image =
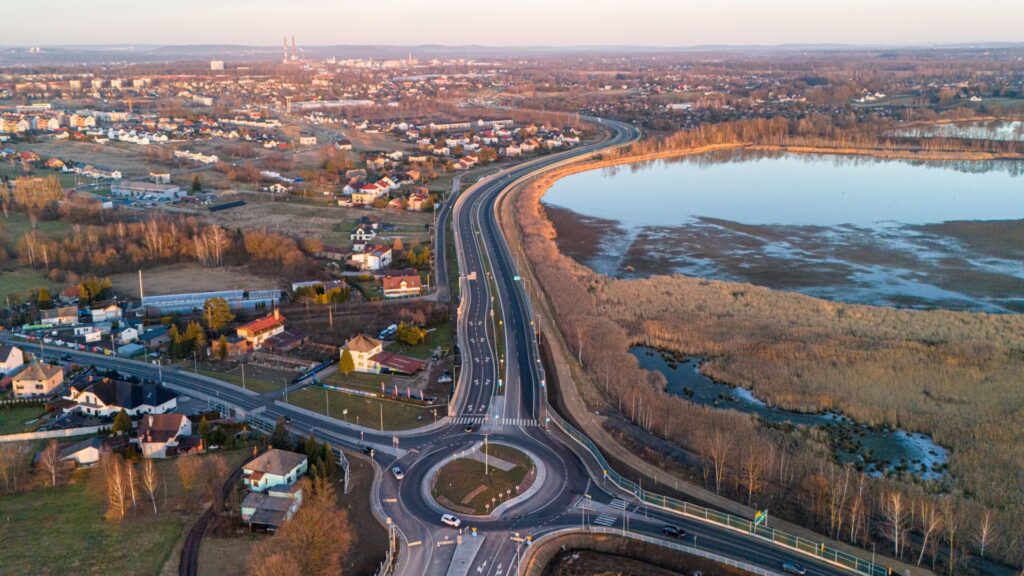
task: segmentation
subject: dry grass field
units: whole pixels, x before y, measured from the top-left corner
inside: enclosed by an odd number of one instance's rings
[[[707,358],[703,371],[719,381],[752,389],[770,404],[803,411],[838,410],[862,422],[927,433],[951,451],[950,471],[955,481],[941,487],[1000,512],[997,516],[1005,553],[1012,556],[1018,534],[1010,520],[1024,510],[1024,386],[1024,316],[940,311],[914,311],[838,303],[750,285],[676,276],[659,276],[635,280],[618,280],[599,275],[557,251],[554,228],[546,218],[538,200],[558,177],[600,165],[596,162],[542,177],[519,194],[503,215],[507,226],[514,220],[531,261],[574,355],[579,347],[590,380],[589,399],[601,398],[637,425],[699,453],[702,439],[692,428],[708,425],[733,435],[733,446],[742,447],[752,431],[748,419],[696,409],[682,399],[665,396],[659,374],[645,373],[627,352],[630,345],[646,344],[685,355]],[[737,486],[743,475],[737,470]]]
[[[152,268],[143,271],[144,289],[147,295],[157,295],[181,293],[241,289],[245,290],[270,289],[283,286],[281,279],[254,275],[246,267],[235,267],[225,266],[217,268],[203,267],[194,263],[183,263]],[[131,298],[139,298],[138,273],[124,273],[111,276],[114,290]]]

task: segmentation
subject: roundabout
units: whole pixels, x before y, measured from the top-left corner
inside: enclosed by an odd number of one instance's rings
[[[481,517],[494,518],[500,516],[501,511],[526,500],[537,491],[532,489],[543,484],[546,469],[542,467],[539,473],[535,458],[522,450],[505,443],[489,442],[485,441],[476,443],[466,450],[454,454],[434,466],[427,474],[425,479],[428,496],[439,506],[453,513],[471,517]]]

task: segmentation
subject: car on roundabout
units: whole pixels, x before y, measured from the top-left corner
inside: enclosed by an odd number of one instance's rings
[[[451,514],[443,514],[441,518],[441,522],[446,525],[457,528],[461,527],[462,522],[459,518]]]
[[[404,479],[405,475],[403,470],[399,466],[394,466],[391,471],[396,480],[400,480]]]

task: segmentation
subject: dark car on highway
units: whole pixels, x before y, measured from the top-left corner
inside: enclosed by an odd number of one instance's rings
[[[682,538],[686,536],[685,530],[673,525],[665,525],[662,529],[663,534],[673,537],[678,538]]]

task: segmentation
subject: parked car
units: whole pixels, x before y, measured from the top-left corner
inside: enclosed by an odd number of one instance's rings
[[[451,514],[444,514],[441,518],[442,523],[455,528],[459,528],[461,525],[461,520],[457,517]]]
[[[400,467],[396,466],[391,469],[392,473],[396,479],[396,480],[400,480],[404,479],[404,473],[403,471]]]
[[[799,576],[804,576],[806,573],[806,568],[802,565],[795,562],[788,561],[783,563],[782,567],[783,571],[792,574]]]

